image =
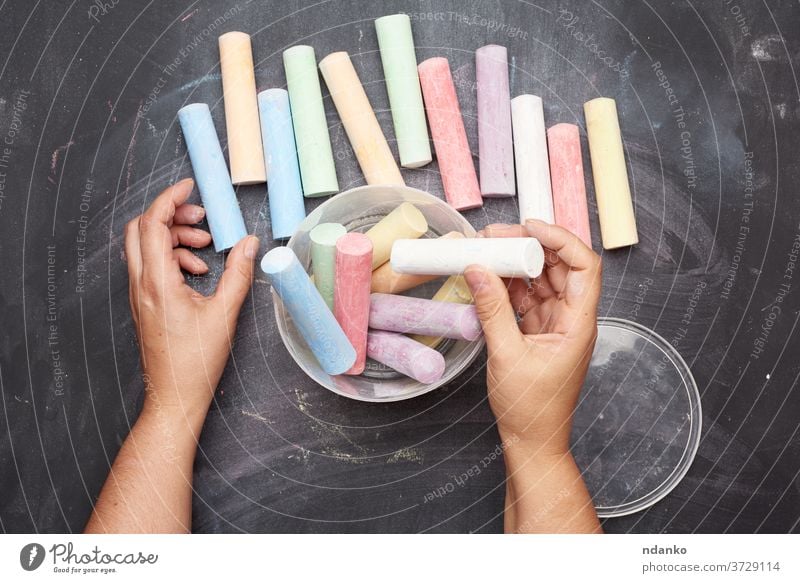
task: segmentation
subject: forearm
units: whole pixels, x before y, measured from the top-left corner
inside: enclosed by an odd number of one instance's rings
[[[602,532],[592,501],[573,458],[568,452],[562,454],[540,453],[523,440],[514,443],[506,449],[505,456],[507,479],[504,528],[506,533],[597,533]]]
[[[149,395],[142,412],[116,457],[85,530],[88,533],[183,533],[191,530],[192,472],[197,443],[208,406],[203,403],[193,404],[190,410],[161,406]]]

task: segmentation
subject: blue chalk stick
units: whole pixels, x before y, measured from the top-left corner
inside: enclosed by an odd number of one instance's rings
[[[247,235],[244,222],[208,106],[202,103],[194,103],[179,109],[178,116],[203,204],[216,251],[220,252],[230,248]]]
[[[267,172],[270,214],[273,239],[283,239],[291,237],[305,216],[304,199],[288,94],[284,89],[275,88],[266,90],[258,94],[258,99],[263,147]]]
[[[330,375],[342,374],[354,365],[356,358],[356,352],[342,329],[292,250],[286,247],[277,247],[266,253],[261,262],[261,268],[282,300],[283,304],[322,368]]]

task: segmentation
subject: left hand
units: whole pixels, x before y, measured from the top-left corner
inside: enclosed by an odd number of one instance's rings
[[[244,238],[229,252],[225,270],[213,295],[207,297],[188,287],[181,269],[197,274],[208,273],[208,266],[186,247],[205,248],[211,241],[210,233],[193,227],[205,215],[202,207],[186,203],[194,184],[192,179],[185,179],[163,191],[143,214],[128,223],[125,232],[125,252],[128,264],[130,304],[139,342],[146,389],[145,412],[151,407],[174,409],[202,424],[227,361],[235,333],[239,311],[251,287],[254,260],[258,251],[259,241],[254,235]]]

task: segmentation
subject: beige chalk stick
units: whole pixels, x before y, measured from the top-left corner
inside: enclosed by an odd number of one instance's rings
[[[344,52],[334,52],[320,61],[319,68],[330,92],[331,96],[367,183],[371,185],[405,185],[404,181],[390,148],[348,54]]]
[[[366,232],[373,244],[373,270],[387,262],[390,258],[393,242],[399,239],[417,239],[427,232],[428,226],[424,216],[412,203],[404,202],[392,211]]]
[[[453,275],[448,278],[432,299],[436,301],[466,304],[470,304],[474,301],[464,277],[459,275]],[[410,335],[411,338],[432,348],[436,348],[444,338],[437,337],[418,335]]]
[[[376,293],[381,293],[398,294],[423,284],[439,277],[435,275],[423,275],[401,274],[392,270],[389,261],[373,271],[371,283],[371,292]],[[447,239],[464,238],[464,234],[456,231],[440,236]]]
[[[584,104],[591,163],[603,245],[604,249],[613,249],[638,244],[638,236],[623,147],[615,100],[608,98],[596,98]]]
[[[229,158],[232,184],[237,185],[264,183],[267,179],[262,146],[254,69],[250,36],[241,32],[229,32],[219,37],[220,62],[221,66]]]

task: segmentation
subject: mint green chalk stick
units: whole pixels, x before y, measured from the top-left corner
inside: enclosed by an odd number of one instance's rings
[[[405,13],[381,17],[375,20],[375,24],[396,137],[402,166],[408,168],[418,168],[431,162],[432,158],[419,79],[410,19]]]
[[[328,307],[333,311],[334,307],[335,262],[336,250],[336,242],[339,238],[347,233],[346,229],[343,225],[336,223],[321,223],[314,227],[309,233],[311,244],[311,261],[314,283]]]
[[[283,56],[293,124],[304,195],[308,197],[326,196],[338,192],[339,188],[323,102],[314,50],[312,46],[298,45],[284,51]]]

